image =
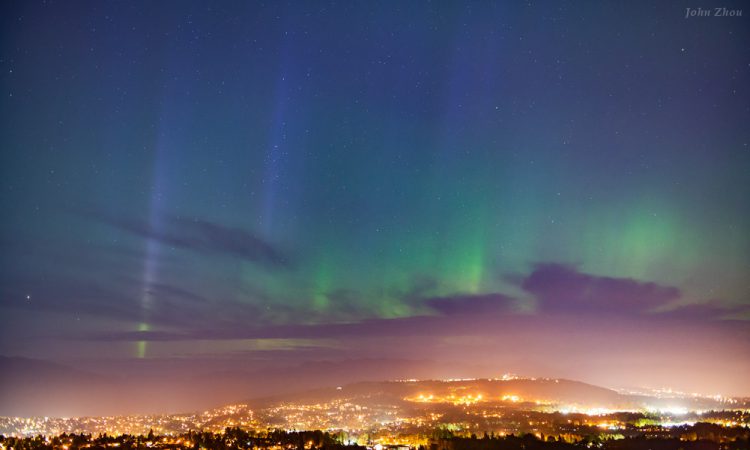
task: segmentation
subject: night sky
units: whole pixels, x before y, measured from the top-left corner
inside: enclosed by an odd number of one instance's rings
[[[79,364],[212,360],[224,367],[261,367],[305,362],[366,359],[439,361],[541,376],[565,376],[606,385],[675,386],[707,393],[750,394],[750,295],[750,32],[747,3],[721,3],[744,11],[745,17],[686,17],[683,2],[35,2],[7,1],[0,6],[0,248],[0,354]]]

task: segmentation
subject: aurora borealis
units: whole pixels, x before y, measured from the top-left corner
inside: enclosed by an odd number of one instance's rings
[[[6,2],[1,6],[0,241],[0,354],[92,365],[143,359],[155,365],[172,361],[220,361],[221,367],[367,358],[455,361],[537,375],[565,376],[604,383],[663,386],[672,379],[687,390],[749,394],[750,386],[740,373],[750,371],[750,178],[750,70],[748,17],[686,18],[684,6],[662,2],[405,3],[401,2],[164,2]]]

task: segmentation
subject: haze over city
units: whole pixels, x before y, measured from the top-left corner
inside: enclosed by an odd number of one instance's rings
[[[367,381],[519,377],[574,380],[624,392],[669,389],[692,396],[750,397],[750,95],[749,29],[746,16],[699,16],[677,2],[107,2],[7,1],[0,10],[0,415],[61,417],[197,411],[252,399]],[[725,2],[728,10],[741,11],[743,2]]]

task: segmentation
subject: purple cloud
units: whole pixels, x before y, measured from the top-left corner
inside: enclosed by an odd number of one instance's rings
[[[561,264],[545,263],[536,265],[533,271],[521,282],[521,287],[536,298],[540,310],[547,312],[564,312],[577,313],[600,312],[627,314],[642,314],[661,306],[666,305],[679,299],[682,294],[678,288],[660,285],[652,282],[644,282],[628,278],[601,277],[582,273],[570,266]]]

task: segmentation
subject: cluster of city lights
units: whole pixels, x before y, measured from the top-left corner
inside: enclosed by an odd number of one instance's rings
[[[722,411],[686,407],[675,400],[655,399],[650,406],[632,406],[616,409],[592,405],[562,404],[540,399],[526,398],[513,391],[489,394],[486,385],[452,380],[439,380],[452,384],[436,386],[432,381],[414,388],[415,393],[403,397],[403,387],[399,385],[397,399],[372,395],[347,396],[345,387],[338,388],[335,395],[325,401],[286,400],[255,409],[246,404],[236,404],[193,414],[60,418],[39,417],[35,418],[0,417],[0,434],[16,436],[43,435],[57,435],[64,433],[144,434],[150,431],[167,436],[176,436],[189,430],[221,431],[228,427],[259,429],[343,431],[351,437],[364,436],[385,443],[395,442],[393,437],[424,436],[425,431],[442,427],[458,433],[467,433],[493,430],[497,433],[551,433],[561,419],[571,427],[595,427],[610,433],[620,432],[626,424],[622,414],[640,414],[642,425],[671,428],[703,421],[725,427],[748,427],[750,421],[746,403],[741,407],[726,408]],[[517,379],[512,375],[504,375],[502,381]],[[512,389],[513,385],[500,385],[500,389]]]

